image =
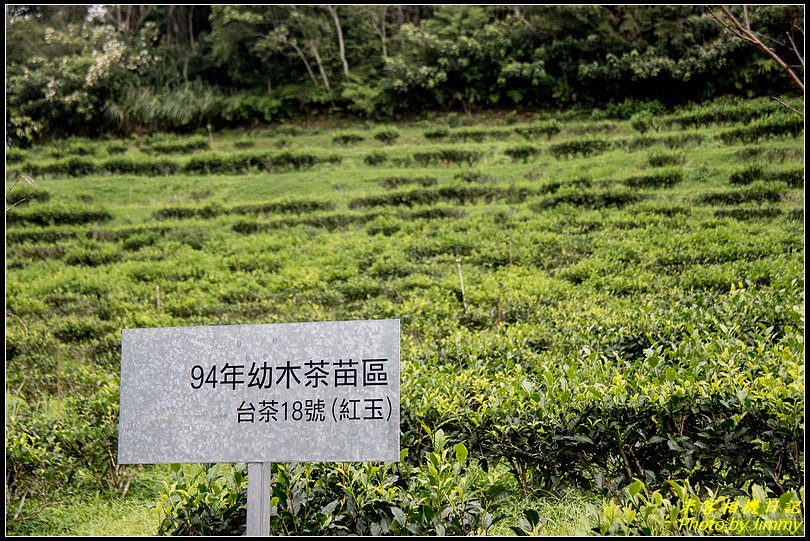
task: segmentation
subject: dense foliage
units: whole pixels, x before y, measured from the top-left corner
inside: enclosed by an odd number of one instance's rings
[[[120,499],[143,489],[145,469],[123,467],[115,461],[121,328],[355,319],[400,318],[402,323],[402,460],[395,464],[278,464],[273,467],[272,529],[279,534],[481,534],[508,523],[518,533],[543,532],[543,517],[529,508],[519,521],[504,510],[536,494],[576,487],[606,499],[592,526],[602,533],[675,533],[685,499],[706,497],[802,499],[804,487],[804,186],[802,128],[771,100],[724,100],[662,114],[655,103],[635,104],[635,111],[657,111],[652,127],[629,115],[611,120],[602,108],[586,115],[466,117],[392,126],[367,123],[327,129],[320,125],[275,125],[260,131],[96,141],[76,138],[16,151],[7,171],[7,209],[6,360],[6,518],[10,533],[31,533],[64,498],[95,491]],[[155,532],[173,534],[243,534],[246,484],[243,465],[173,466],[158,499]]]
[[[246,125],[327,112],[383,118],[437,110],[526,109],[658,100],[668,106],[729,94],[759,95],[786,91],[792,82],[767,55],[727,32],[700,6],[353,6],[203,5],[123,6],[16,6],[7,6],[7,135],[15,147],[66,135],[95,136],[161,130],[185,131]],[[782,57],[794,59],[790,41],[803,42],[804,7],[759,5],[746,12],[753,29]],[[626,118],[637,111],[615,107],[617,118]],[[383,130],[373,136],[392,142],[396,136]]]

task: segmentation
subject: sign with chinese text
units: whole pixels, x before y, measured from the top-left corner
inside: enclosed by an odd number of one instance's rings
[[[400,332],[399,320],[371,320],[307,323],[124,329],[122,335],[118,460],[120,464],[141,463],[288,462],[399,461]]]

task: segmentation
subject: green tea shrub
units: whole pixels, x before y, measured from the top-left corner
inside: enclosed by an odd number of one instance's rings
[[[396,189],[409,184],[417,184],[426,187],[436,186],[438,180],[434,177],[386,177],[379,180],[380,185],[387,189]]]
[[[7,415],[6,438],[6,475],[8,504],[6,516],[10,524],[34,517],[45,507],[55,503],[54,494],[69,494],[88,489],[109,494],[125,495],[137,470],[138,466],[124,466],[117,463],[118,383],[116,378],[102,378],[95,381],[95,391],[85,396],[80,395],[64,399],[60,413],[49,418],[37,413],[34,408],[26,404]]]
[[[386,236],[390,236],[399,231],[402,225],[401,221],[395,218],[388,216],[380,216],[366,224],[366,230],[369,235],[373,235],[382,234]]]
[[[685,134],[673,135],[660,138],[660,142],[667,148],[671,150],[676,149],[680,149],[700,146],[704,140],[704,136],[698,133],[687,133]]]
[[[735,152],[735,157],[745,160],[760,159],[772,162],[786,162],[792,160],[803,161],[805,154],[803,148],[786,148],[782,147],[768,148],[758,146],[756,147],[747,147]]]
[[[480,143],[489,138],[498,137],[502,138],[509,135],[509,131],[498,129],[461,129],[451,131],[449,137],[452,142],[466,142],[470,141]]]
[[[537,147],[529,145],[520,145],[522,146],[510,147],[504,150],[504,153],[511,158],[514,163],[519,161],[525,163],[532,159],[536,158],[542,151]]]
[[[142,151],[149,154],[185,154],[200,150],[209,150],[209,138],[202,136],[195,136],[181,139],[165,140],[158,139],[146,142],[142,147]]]
[[[167,158],[162,158],[117,157],[108,159],[100,163],[100,168],[111,174],[125,174],[155,176],[167,176],[178,173],[182,168],[181,164]]]
[[[271,469],[271,490],[270,535],[461,535],[484,534],[496,520],[497,498],[505,490],[502,484],[493,484],[480,491],[470,489],[475,469],[468,457],[467,447],[461,442],[452,445],[441,429],[432,434],[433,445],[415,467],[408,463],[405,450],[400,464],[272,464]],[[173,467],[175,480],[161,496],[159,533],[167,535],[243,535],[246,507],[246,476],[243,469],[218,466],[205,466],[195,476],[189,476],[179,467]]]
[[[543,136],[548,140],[561,132],[560,124],[555,119],[541,124],[515,128],[514,131],[523,138],[530,141]]]
[[[68,155],[79,156],[95,156],[97,149],[96,145],[89,143],[76,142],[72,142],[67,144],[64,148],[64,153]]]
[[[681,182],[683,177],[683,173],[681,169],[671,168],[666,170],[661,170],[651,174],[634,176],[622,180],[622,183],[632,188],[649,189],[670,188]]]
[[[748,166],[741,170],[736,171],[731,174],[729,180],[732,185],[747,185],[764,178],[764,168],[760,165],[754,165]]]
[[[247,139],[240,139],[242,140],[234,141],[233,145],[235,149],[242,150],[251,148],[255,147],[255,141]]]
[[[635,115],[644,112],[648,112],[654,115],[659,116],[664,113],[664,108],[662,104],[656,100],[650,101],[642,101],[628,98],[620,102],[613,102],[606,105],[605,110],[605,117],[614,120],[626,120],[630,119]]]
[[[419,165],[425,167],[430,165],[441,164],[462,163],[471,166],[478,162],[483,155],[478,151],[462,150],[453,148],[441,149],[442,150],[420,152],[414,153],[413,158]]]
[[[514,187],[507,188],[474,186],[447,186],[436,189],[423,189],[393,192],[386,194],[353,199],[349,203],[349,209],[360,209],[384,206],[409,206],[433,204],[441,201],[454,202],[460,204],[471,202],[482,198],[487,201],[502,200],[507,202],[516,203],[523,201],[532,193],[529,189]]]
[[[6,235],[6,241],[8,245],[27,243],[46,242],[56,242],[60,240],[73,239],[84,235],[85,231],[81,229],[66,227],[36,227],[28,228],[16,227],[12,230],[7,230]]]
[[[804,122],[803,118],[795,114],[789,114],[782,114],[758,119],[745,126],[724,132],[718,137],[726,144],[731,145],[739,142],[744,143],[755,143],[764,138],[783,137],[791,137],[795,138],[802,134],[804,130]]]
[[[122,242],[122,247],[124,250],[133,252],[147,246],[153,246],[160,240],[161,236],[158,232],[154,231],[143,231],[145,232],[128,235]]]
[[[497,178],[492,175],[485,173],[482,171],[469,170],[467,171],[462,171],[454,175],[454,178],[469,183],[488,183],[497,181]]]
[[[346,146],[347,145],[355,144],[361,142],[366,138],[358,134],[354,133],[343,133],[345,134],[340,134],[332,138],[333,143]]]
[[[739,208],[719,209],[714,211],[714,215],[718,217],[727,217],[742,221],[755,220],[769,220],[777,217],[782,214],[782,210],[777,207],[747,208]]]
[[[466,213],[463,209],[442,207],[434,207],[408,212],[407,215],[408,219],[459,219],[465,217]]]
[[[440,126],[438,127],[431,128],[424,130],[423,134],[426,139],[431,140],[437,140],[446,138],[450,136],[450,129],[444,126]]]
[[[392,127],[387,129],[382,129],[374,133],[373,138],[385,144],[391,144],[395,142],[400,136],[400,132]]]
[[[31,201],[46,202],[50,199],[50,192],[24,182],[25,183],[17,183],[6,195],[6,203],[8,207],[23,205],[28,205]]]
[[[12,212],[7,213],[6,222],[11,225],[24,224],[29,224],[41,226],[66,225],[72,225],[104,222],[112,219],[112,215],[106,209],[81,206],[55,205],[51,206],[40,206],[29,208],[17,208]]]
[[[655,116],[650,111],[642,111],[633,115],[630,119],[630,123],[632,128],[642,134],[642,135],[651,130],[658,129]]]
[[[616,124],[611,122],[595,122],[591,123],[574,124],[569,126],[566,131],[570,134],[574,135],[593,134],[604,134],[612,132],[616,129]]]
[[[772,172],[767,175],[767,180],[778,182],[783,182],[791,188],[800,188],[804,187],[805,171],[802,167],[795,169],[790,169]]]
[[[686,161],[686,155],[682,152],[653,152],[647,156],[647,164],[651,167],[662,167],[683,165]]]
[[[320,211],[334,210],[335,204],[330,201],[324,201],[313,199],[290,199],[285,200],[248,205],[242,205],[231,208],[228,212],[230,213],[246,215],[247,214],[265,214],[290,213],[301,214]]]
[[[274,136],[275,135],[291,137],[299,136],[304,134],[304,130],[297,126],[290,124],[282,124],[272,132]]]
[[[28,157],[28,152],[22,149],[12,147],[6,149],[6,164],[16,164],[24,162]]]
[[[121,253],[116,246],[87,240],[83,240],[76,245],[67,250],[64,257],[64,262],[70,265],[95,266],[108,264],[117,261],[121,258]]]
[[[573,158],[577,156],[587,157],[597,155],[610,149],[611,145],[610,142],[603,140],[575,140],[564,143],[554,144],[549,147],[549,151],[552,156],[556,158]]]
[[[716,191],[699,196],[695,199],[698,204],[711,205],[737,205],[749,202],[755,202],[760,204],[766,202],[770,202],[774,203],[780,201],[786,191],[786,186],[782,183],[768,183],[757,181],[746,187],[738,190]]]
[[[621,208],[627,205],[641,201],[645,197],[636,191],[622,187],[610,188],[602,190],[585,189],[573,186],[564,186],[553,195],[548,196],[540,202],[530,205],[533,210],[539,211],[565,204],[585,208],[595,209],[611,207]]]
[[[244,466],[238,467],[228,465],[204,464],[198,473],[191,475],[187,474],[181,465],[171,465],[172,482],[160,496],[158,507],[161,514],[157,530],[158,535],[244,535],[247,521],[247,476]]]
[[[158,220],[169,219],[186,219],[191,218],[197,215],[197,209],[192,207],[164,207],[166,208],[159,209],[153,212],[153,217]]]
[[[387,154],[377,151],[373,151],[364,157],[364,164],[371,166],[376,166],[380,165],[388,160]]]
[[[128,149],[128,145],[122,141],[111,141],[104,147],[108,155],[111,156],[125,153]]]

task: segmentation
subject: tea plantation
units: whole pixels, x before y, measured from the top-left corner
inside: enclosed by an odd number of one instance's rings
[[[804,119],[773,100],[721,100],[664,114],[566,113],[469,117],[457,115],[395,125],[325,122],[277,125],[238,132],[135,136],[128,140],[77,140],[6,152],[6,522],[9,535],[244,534],[246,465],[121,466],[116,463],[120,345],[122,328],[399,318],[402,326],[401,462],[394,464],[276,464],[273,468],[271,532],[278,534],[650,534],[707,533],[699,521],[725,521],[711,533],[762,534],[759,525],[781,521],[804,533]],[[801,99],[784,100],[802,110]]]

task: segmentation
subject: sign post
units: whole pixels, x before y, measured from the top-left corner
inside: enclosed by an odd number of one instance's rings
[[[123,329],[122,338],[118,459],[120,464],[241,462],[248,464],[248,536],[269,534],[270,466],[272,462],[395,462],[399,460],[400,328],[398,319],[330,322],[133,329]]]
[[[271,463],[249,463],[247,467],[248,471],[247,504],[247,515],[246,536],[264,536],[269,534],[271,487]]]

